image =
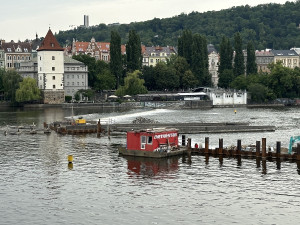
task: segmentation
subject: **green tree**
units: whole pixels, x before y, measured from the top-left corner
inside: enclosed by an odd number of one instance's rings
[[[131,73],[128,73],[124,80],[124,86],[120,86],[117,90],[116,93],[116,95],[121,96],[128,94],[128,95],[132,95],[143,94],[147,93],[147,90],[145,86],[144,85],[144,80],[139,78],[142,75],[140,71],[137,70]]]
[[[3,88],[5,99],[10,101],[14,103],[15,101],[16,103],[16,91],[19,87],[19,83],[24,79],[14,70],[9,70],[4,73],[2,78],[3,84]]]
[[[249,85],[248,90],[250,92],[251,96],[251,100],[254,102],[259,103],[266,102],[270,100],[274,100],[275,98],[275,96],[273,92],[269,88],[262,84],[258,83],[254,83]]]
[[[229,88],[231,83],[232,81],[233,83],[234,77],[233,70],[227,69],[226,69],[220,74],[219,75],[218,86],[224,88]]]
[[[211,85],[211,81],[210,76],[208,70],[208,58],[207,45],[206,38],[198,34],[193,35],[192,50],[192,57],[191,66],[193,74],[196,76],[200,85],[209,86]]]
[[[293,70],[289,68],[284,67],[281,63],[282,62],[277,62],[277,63],[270,66],[271,70],[270,74],[268,74],[269,81],[268,86],[273,91],[277,98],[282,98],[297,97],[295,96],[291,96],[291,92],[292,94],[296,88],[295,85],[297,85],[296,78],[295,78]]]
[[[97,60],[94,67],[94,72],[96,75],[94,84],[93,88],[96,90],[100,91],[110,89],[115,89],[116,85],[116,80],[115,76],[111,73],[110,68],[110,67],[108,64],[101,60]]]
[[[153,77],[154,71],[154,67],[152,66],[143,66],[142,71],[142,77],[145,81],[145,86],[146,86],[148,90],[156,90],[156,80],[154,76]]]
[[[189,70],[189,66],[185,58],[180,56],[179,56],[175,58],[173,63],[169,65],[171,66],[169,67],[173,67],[176,71],[176,73],[179,78],[179,86],[181,89],[184,88],[183,79],[185,73]],[[199,83],[198,81],[197,84]]]
[[[23,81],[20,82],[19,87],[16,91],[16,101],[19,102],[28,102],[36,100],[38,100],[41,98],[40,93],[40,91],[37,85],[37,83],[35,79],[28,77],[30,78],[24,78]]]
[[[3,78],[5,73],[6,72],[4,68],[0,68],[0,92],[3,92],[4,90],[3,82]]]
[[[199,83],[198,79],[195,77],[191,70],[186,70],[184,74],[182,79],[183,87],[183,88],[187,89],[197,87],[197,86]]]
[[[126,46],[126,56],[127,66],[127,70],[131,72],[136,70],[140,70],[142,66],[142,60],[141,43],[139,35],[137,34],[135,30],[130,30],[129,33],[129,39]]]
[[[245,65],[243,52],[243,48],[242,39],[239,32],[235,34],[234,39],[235,56],[234,59],[234,73],[235,77],[239,76],[240,75],[245,74]]]
[[[115,76],[116,80],[116,87],[117,89],[120,84],[120,80],[122,75],[122,63],[121,44],[121,38],[118,32],[116,31],[111,31],[110,53],[110,67],[111,73]]]
[[[247,78],[246,79],[245,75],[241,75],[237,77],[230,83],[230,87],[238,90],[246,90],[248,85]]]
[[[174,68],[172,67],[167,66],[166,63],[162,62],[158,62],[160,63],[157,63],[154,69],[154,78],[155,76],[157,90],[163,90],[167,89],[170,90],[177,89],[179,86],[179,77]]]
[[[248,42],[247,47],[247,59],[246,74],[248,75],[257,73],[257,66],[256,62],[255,49],[252,42],[250,42],[252,41]]]
[[[94,89],[100,91],[107,90],[111,90],[115,88],[116,80],[116,78],[111,74],[110,70],[107,69],[101,72],[102,73],[97,74],[97,81],[94,87]]]
[[[191,65],[192,61],[193,45],[192,47],[193,40],[193,36],[191,30],[184,30],[181,37],[178,38],[178,55],[185,58],[188,64]]]
[[[220,75],[221,74],[222,74],[224,70],[232,70],[233,66],[232,68],[233,51],[230,42],[230,40],[224,36],[223,37],[220,46],[220,61],[218,69]]]

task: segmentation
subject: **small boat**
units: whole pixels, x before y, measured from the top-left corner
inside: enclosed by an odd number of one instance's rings
[[[119,147],[119,154],[123,155],[136,156],[146,157],[159,158],[185,154],[187,151],[187,147],[182,147],[178,145],[178,130],[173,128],[152,128],[154,129],[149,129],[133,131],[127,131],[127,142],[126,147]]]

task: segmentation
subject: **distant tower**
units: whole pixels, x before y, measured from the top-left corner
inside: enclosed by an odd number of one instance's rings
[[[89,16],[88,15],[84,15],[84,27],[87,27],[85,28],[89,27]]]

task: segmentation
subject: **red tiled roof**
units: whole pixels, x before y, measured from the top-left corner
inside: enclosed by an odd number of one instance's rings
[[[49,30],[41,45],[37,51],[47,50],[50,51],[64,51],[64,50],[59,44],[57,40],[54,36],[51,30],[49,28]]]
[[[75,42],[74,48],[75,46],[75,51],[80,53],[85,52],[87,52],[88,47],[91,42]],[[95,42],[100,52],[109,52],[110,50],[110,42]],[[125,55],[126,49],[125,45],[121,45],[121,53]]]

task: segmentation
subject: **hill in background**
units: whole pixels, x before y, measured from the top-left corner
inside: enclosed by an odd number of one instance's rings
[[[158,45],[163,46],[177,46],[177,39],[181,34],[184,29],[189,29],[194,33],[198,33],[206,36],[208,43],[214,44],[218,49],[222,36],[226,36],[233,40],[234,33],[240,32],[245,48],[248,41],[253,41],[255,48],[260,50],[268,48],[273,49],[289,49],[292,47],[300,47],[300,0],[294,2],[287,2],[284,4],[264,4],[253,7],[246,5],[219,11],[210,11],[202,13],[197,12],[193,12],[189,14],[182,14],[169,18],[162,19],[156,18],[143,22],[136,22],[128,24],[112,25],[99,24],[99,25],[87,28],[81,27],[66,31],[61,31],[55,36],[63,46],[71,44],[73,38],[79,41],[90,41],[92,37],[101,42],[109,42],[111,29],[119,32],[123,43],[127,43],[129,30],[135,29],[140,36],[143,44],[147,46],[154,46]]]

